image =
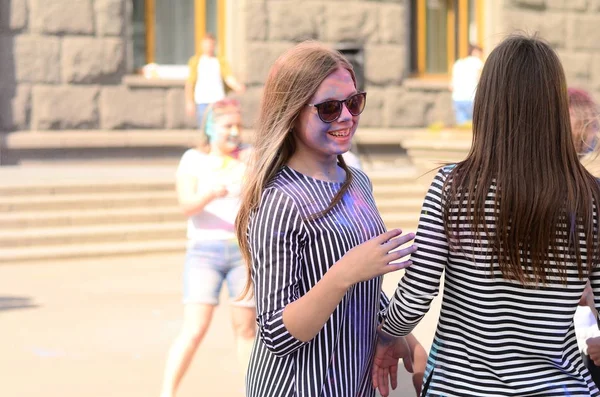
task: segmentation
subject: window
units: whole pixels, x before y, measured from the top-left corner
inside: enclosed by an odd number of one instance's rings
[[[456,60],[468,55],[469,44],[482,46],[483,40],[483,0],[411,0],[411,70],[419,76],[447,76]]]
[[[217,52],[223,54],[225,50],[225,0],[133,0],[133,11],[132,15],[134,68],[138,70],[146,64],[155,63],[162,65],[181,65],[186,64],[190,56],[199,51],[202,38],[207,31],[217,39]]]

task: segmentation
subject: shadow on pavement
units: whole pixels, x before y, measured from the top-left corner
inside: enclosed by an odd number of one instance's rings
[[[0,311],[36,308],[40,306],[33,302],[31,298],[27,297],[13,296],[0,296]]]

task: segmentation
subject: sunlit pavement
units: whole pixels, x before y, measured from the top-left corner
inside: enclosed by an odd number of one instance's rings
[[[0,265],[0,397],[158,397],[166,353],[179,328],[182,316],[181,295],[181,280],[182,255],[173,255],[12,265]],[[243,396],[243,377],[237,365],[228,307],[224,303],[216,312],[212,325],[180,390],[179,397],[223,396]],[[428,349],[433,335],[438,309],[435,305],[415,333]],[[397,397],[414,396],[409,377],[392,396]],[[387,277],[384,289],[391,295],[399,275]],[[221,301],[227,302],[224,291]]]

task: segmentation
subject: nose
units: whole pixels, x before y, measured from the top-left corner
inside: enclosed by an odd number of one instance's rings
[[[344,102],[342,105],[342,110],[339,117],[338,118],[337,122],[342,122],[346,121],[351,120],[353,116],[351,114],[348,109],[346,104]]]

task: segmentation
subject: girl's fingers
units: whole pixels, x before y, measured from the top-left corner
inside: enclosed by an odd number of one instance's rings
[[[403,245],[411,241],[415,238],[415,234],[413,233],[408,233],[406,234],[401,236],[390,240],[385,242],[382,246],[387,252],[394,250],[402,245]]]
[[[386,243],[393,238],[402,234],[402,230],[400,229],[392,229],[377,236],[373,238],[374,241],[381,245]]]
[[[386,372],[383,368],[379,368],[379,390],[381,395],[385,397],[387,397],[389,393],[389,385],[388,380],[386,377]]]
[[[379,384],[378,381],[378,366],[374,364],[372,372],[372,380],[373,388],[377,389]]]
[[[384,259],[387,263],[393,262],[397,260],[412,254],[413,253],[417,251],[417,246],[413,245],[410,246],[402,249],[401,249],[394,251],[388,253]]]
[[[395,365],[391,367],[390,366],[389,374],[390,372],[391,380],[391,386],[392,390],[395,390],[397,386],[397,375],[398,367],[399,366]]]
[[[407,268],[408,267],[412,265],[412,261],[408,261],[397,263],[391,263],[386,266],[382,275],[396,271]]]

